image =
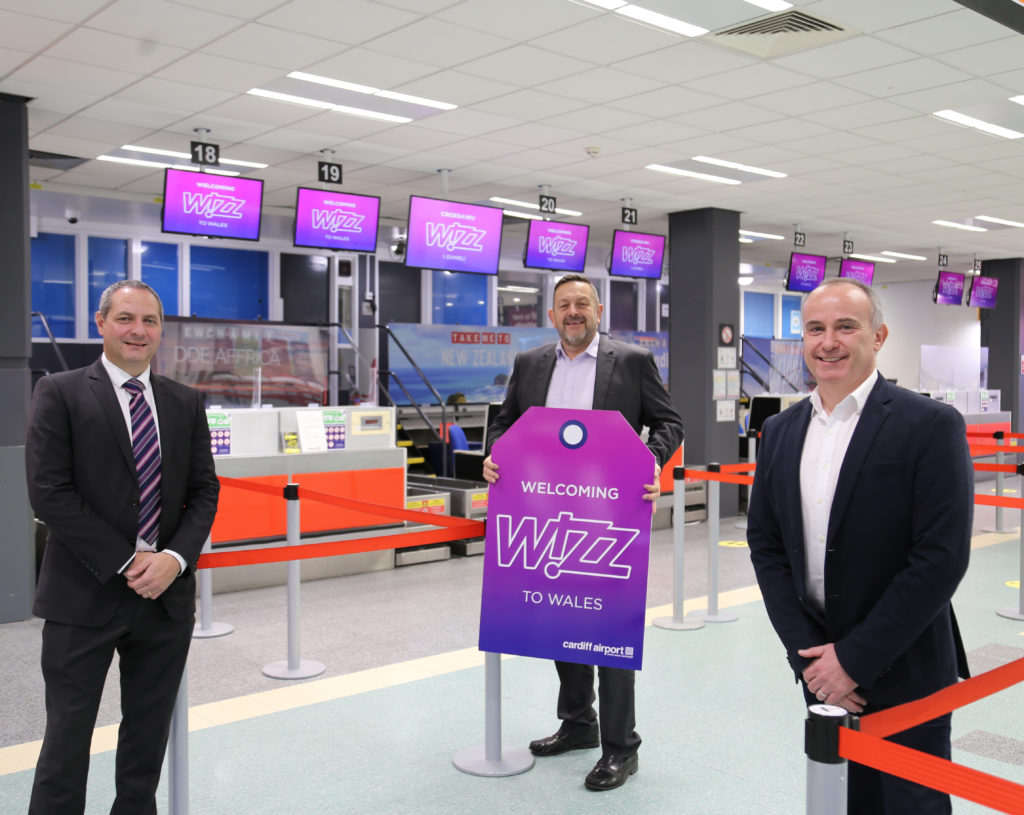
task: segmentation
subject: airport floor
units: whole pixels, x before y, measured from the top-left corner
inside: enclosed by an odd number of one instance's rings
[[[235,625],[228,637],[193,640],[189,663],[189,811],[195,815],[343,813],[684,813],[688,815],[791,815],[805,812],[804,706],[755,586],[740,518],[726,518],[720,526],[718,607],[739,619],[686,632],[647,627],[644,669],[637,677],[637,721],[642,740],[638,773],[621,789],[596,794],[583,788],[583,778],[600,756],[596,748],[539,760],[524,774],[493,778],[464,774],[452,764],[454,753],[484,744],[484,658],[476,647],[482,557],[465,557],[301,584],[301,657],[327,666],[322,676],[301,681],[267,679],[261,666],[286,658],[286,596],[284,586],[214,595],[214,619]],[[1024,656],[1024,623],[995,615],[995,609],[1017,607],[1018,535],[982,532],[994,524],[993,509],[977,508],[971,565],[954,601],[975,674]],[[44,723],[43,688],[38,665],[41,620],[0,625],[0,814],[25,812]],[[1024,784],[1024,686],[1016,686],[953,714],[954,761]],[[501,661],[502,744],[519,748],[554,731],[557,682],[551,662],[509,656]],[[116,671],[112,670],[94,738],[87,813],[107,813],[113,798],[113,770],[118,702]],[[665,528],[652,534],[647,621],[672,614],[673,531]],[[707,524],[685,526],[686,610],[706,608],[708,563]],[[954,798],[954,813],[990,812],[978,805]],[[166,771],[157,800],[167,813]],[[1016,526],[1019,513],[1007,511],[1006,526]]]

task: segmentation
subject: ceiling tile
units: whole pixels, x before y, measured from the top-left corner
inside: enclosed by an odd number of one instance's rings
[[[885,98],[933,87],[956,83],[970,78],[967,74],[931,58],[921,58],[906,62],[835,79],[838,84],[850,87],[870,95]]]
[[[754,58],[696,40],[692,40],[615,63],[616,69],[659,80],[665,83],[683,83],[696,78],[722,73],[757,63]]]
[[[952,0],[902,0],[895,4],[888,0],[861,0],[851,3],[846,0],[820,0],[809,5],[809,14],[826,17],[833,22],[840,23],[862,30],[875,30],[879,31],[931,17],[961,8]]]
[[[473,75],[462,71],[450,70],[442,70],[423,78],[404,83],[391,89],[401,92],[461,106],[466,106],[517,90],[516,86]]]
[[[817,82],[757,96],[756,103],[791,116],[799,116],[826,110],[847,107],[872,100],[863,94],[840,86],[832,82]]]
[[[803,118],[816,123],[835,128],[848,128],[906,120],[918,116],[917,112],[883,100],[871,100],[846,107],[804,114]]]
[[[519,44],[459,66],[461,71],[500,81],[511,82],[522,87],[533,86],[550,80],[581,73],[593,67],[590,63],[585,62],[527,45]]]
[[[1021,36],[1017,34],[1000,40],[944,52],[936,55],[935,59],[974,76],[986,76],[990,74],[1019,70],[1022,64],[1022,49]]]
[[[950,12],[892,28],[879,32],[878,38],[919,53],[938,56],[946,52],[1007,38],[1018,39],[1011,30],[973,10],[961,8]]]
[[[303,70],[307,66],[338,54],[345,46],[325,38],[310,36],[265,25],[251,23],[235,30],[208,46],[206,52],[241,61],[257,61],[263,65],[280,68],[285,73],[291,70]]]
[[[103,96],[113,93],[138,79],[137,75],[109,69],[40,56],[21,67],[7,78],[11,81],[75,91],[97,96]]]
[[[386,4],[370,2],[366,0],[345,0],[341,2],[326,3],[321,0],[294,0],[260,18],[261,23],[318,37],[325,37],[336,42],[359,44],[372,40],[421,19],[421,12],[419,8],[414,9],[416,13],[395,8],[393,3]]]
[[[117,93],[113,98],[133,102],[148,104],[158,100],[160,105],[168,108],[186,111],[195,110],[205,110],[237,97],[234,92],[155,78],[147,78],[139,81]]]
[[[421,60],[439,66],[454,67],[512,46],[514,42],[504,38],[478,32],[437,19],[425,18],[372,40],[368,46],[373,50],[399,56],[416,52]],[[430,43],[430,48],[423,49],[423,43]]]
[[[718,106],[727,101],[720,97],[674,85],[660,88],[644,93],[628,96],[614,101],[610,106],[653,117],[665,118],[697,110]]]
[[[674,120],[711,130],[730,131],[784,118],[783,114],[777,111],[769,110],[744,102],[730,102],[675,117]]]
[[[516,91],[474,104],[473,109],[524,119],[534,118],[541,119],[586,108],[587,104],[584,101],[563,96],[558,96],[531,89]]]
[[[516,0],[515,4],[503,0],[480,0],[472,3],[458,3],[434,16],[459,25],[518,40],[530,40],[594,18],[595,11],[577,4],[547,0]]]
[[[176,109],[168,105],[156,105],[110,97],[96,102],[84,109],[83,113],[96,119],[151,129],[162,129],[189,116],[189,109]]]
[[[582,73],[545,83],[539,86],[541,90],[552,93],[580,98],[593,103],[606,103],[632,95],[646,92],[660,86],[660,82],[609,68],[597,68]]]
[[[99,94],[82,92],[59,87],[22,81],[10,78],[0,81],[0,92],[31,98],[29,105],[42,109],[59,113],[71,114],[84,109],[101,98]]]
[[[623,127],[640,125],[652,121],[649,117],[608,107],[592,106],[585,109],[567,112],[540,120],[545,124],[572,129],[576,131],[594,133],[604,133]]]
[[[77,23],[87,19],[97,11],[108,4],[110,0],[76,0],[72,2],[65,0],[33,0],[28,9],[26,0],[0,0],[0,9],[17,12],[29,12],[36,17],[71,23]]]
[[[197,48],[239,27],[242,23],[238,19],[214,13],[204,9],[191,8],[163,0],[115,0],[88,20],[88,27],[124,35],[155,43],[192,49]]]
[[[640,124],[636,124],[607,131],[608,136],[643,145],[658,145],[681,142],[705,134],[701,129],[666,120],[654,120]]]
[[[0,9],[0,47],[29,51],[41,51],[73,29],[68,23]],[[25,10],[23,2],[20,10]]]
[[[418,123],[423,127],[448,133],[467,135],[480,135],[492,133],[519,124],[519,120],[512,118],[466,108],[461,108],[422,120]]]
[[[615,62],[666,48],[679,43],[679,36],[669,32],[640,25],[618,14],[604,14],[568,29],[533,40],[532,45],[590,62],[599,63]]]
[[[365,48],[353,48],[321,62],[308,66],[306,72],[341,80],[386,89],[394,89],[405,83],[434,74],[439,71],[437,67],[426,62],[395,55],[385,54]]]
[[[14,71],[15,69],[29,61],[32,57],[32,53],[6,48],[0,48],[0,77],[6,76]],[[2,80],[0,80],[0,87],[2,87]]]
[[[916,53],[871,36],[860,36],[854,38],[775,59],[773,63],[782,67],[823,78],[832,78],[866,71],[910,60],[916,57]]]
[[[242,93],[280,76],[282,72],[278,69],[204,53],[193,53],[156,73],[157,77],[169,80]]]
[[[46,55],[60,59],[144,75],[160,69],[188,53],[185,49],[158,44],[148,40],[143,40],[88,28],[78,28],[46,50]]]
[[[117,148],[126,143],[133,143],[152,131],[148,126],[130,125],[80,116],[65,119],[49,128],[46,132],[51,135],[64,136],[108,144],[112,148]]]
[[[731,99],[748,99],[775,91],[813,83],[813,78],[805,74],[778,67],[770,63],[765,63],[744,67],[712,76],[695,79],[688,83],[689,87]]]

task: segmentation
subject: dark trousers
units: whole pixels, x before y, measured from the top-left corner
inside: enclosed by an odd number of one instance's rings
[[[641,740],[635,729],[635,672],[631,670],[598,666],[599,690],[599,713],[594,711],[594,666],[557,661],[555,665],[560,681],[557,714],[564,727],[575,733],[596,731],[598,720],[603,754],[627,756],[637,753]]]
[[[119,656],[122,720],[119,728],[115,775],[116,795],[110,815],[156,815],[155,799],[176,695],[187,657],[195,619],[170,620],[160,602],[142,599],[126,589],[125,598],[111,622],[99,627],[87,627],[46,621],[43,631],[41,664],[45,684],[46,728],[34,779],[29,815],[80,815],[84,812],[91,739],[106,677],[115,650]]]

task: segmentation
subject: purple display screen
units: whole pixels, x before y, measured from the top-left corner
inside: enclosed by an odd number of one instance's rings
[[[488,274],[497,274],[500,254],[503,212],[500,208],[454,202],[410,195],[406,260],[406,266],[430,269]]]
[[[855,279],[869,286],[873,285],[872,284],[875,267],[874,262],[843,258],[840,267],[839,277]]]
[[[294,246],[366,252],[374,252],[376,248],[380,199],[376,197],[300,187],[297,191]]]
[[[582,272],[585,266],[589,229],[587,225],[538,220],[530,220],[524,262],[525,267],[547,269],[565,272]]]
[[[665,242],[665,236],[616,230],[614,234],[609,274],[614,275],[660,279],[662,270]]]
[[[790,291],[805,292],[813,291],[821,283],[824,278],[827,260],[826,256],[821,256],[793,252],[791,256],[789,269],[786,279],[785,288]]]
[[[938,277],[935,294],[935,300],[936,304],[955,305],[962,305],[965,276],[960,273],[940,271]]]
[[[250,240],[259,240],[261,222],[262,180],[195,172],[168,168],[165,172],[162,232]]]
[[[969,307],[986,308],[995,308],[998,288],[998,279],[989,277],[977,276],[973,278],[970,292],[969,303]]]

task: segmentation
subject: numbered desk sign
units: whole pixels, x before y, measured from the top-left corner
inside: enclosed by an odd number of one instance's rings
[[[655,458],[619,412],[531,407],[495,444],[491,455],[500,468],[500,481],[490,486],[485,551],[479,647],[485,651],[640,670],[642,659],[652,506],[642,498],[654,474]]]

